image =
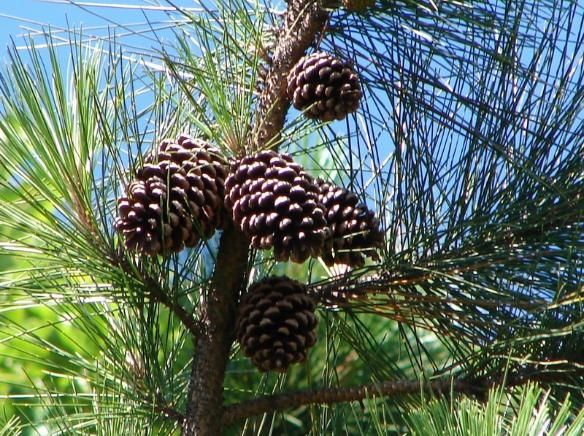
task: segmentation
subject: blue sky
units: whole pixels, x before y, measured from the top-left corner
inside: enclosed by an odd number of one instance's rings
[[[138,6],[148,6],[154,3],[141,0],[28,0],[0,0],[0,59],[4,57],[6,47],[10,42],[12,36],[18,45],[24,42],[23,35],[35,29],[39,29],[44,25],[51,25],[53,29],[57,28],[76,27],[82,26],[86,28],[93,26],[107,26],[107,19],[120,23],[145,22],[144,14],[138,8],[130,9],[99,7],[87,7],[88,4],[112,5],[119,4]],[[147,15],[150,18],[155,17],[159,19],[165,18],[164,13],[149,11]],[[172,3],[185,6],[193,5],[192,0],[180,0]],[[79,6],[72,5],[71,2],[79,4]],[[93,14],[100,14],[100,18]],[[159,2],[164,4],[163,0]]]
[[[97,22],[96,18],[76,7],[64,4],[53,4],[36,0],[2,0],[0,3],[0,45],[1,53],[4,53],[6,45],[10,43],[10,38],[13,37],[17,43],[21,43],[23,40],[21,36],[30,30],[40,28],[42,24],[49,24],[60,27],[65,27],[68,19],[73,25],[82,23],[89,25]]]

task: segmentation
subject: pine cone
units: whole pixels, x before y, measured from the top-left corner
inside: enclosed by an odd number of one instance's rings
[[[319,52],[304,57],[292,68],[287,79],[287,93],[295,108],[303,111],[308,118],[314,118],[323,121],[342,120],[347,114],[357,110],[362,93],[358,75],[349,64],[338,59],[324,52]]]
[[[332,234],[326,224],[323,207],[318,201],[319,189],[312,178],[287,155],[281,155],[273,151],[261,151],[253,156],[246,157],[233,165],[225,183],[226,197],[226,207],[232,211],[233,220],[250,239],[252,246],[259,249],[274,248],[274,255],[277,260],[303,263],[310,255],[317,257],[321,255],[325,240]]]
[[[358,13],[363,12],[367,9],[375,5],[375,0],[342,0],[344,8],[349,11]]]
[[[306,294],[306,287],[298,282],[286,277],[269,277],[252,285],[242,299],[238,310],[237,331],[237,337],[243,351],[260,371],[270,371],[285,372],[292,363],[305,361],[307,350],[315,344],[317,319],[314,312],[315,304],[312,298]]]
[[[137,171],[135,179],[127,188],[126,195],[118,200],[118,218],[115,224],[116,229],[124,236],[127,249],[149,255],[164,254],[181,251],[184,246],[191,247],[197,244],[200,239],[206,239],[212,236],[216,229],[222,227],[223,213],[224,181],[226,176],[226,167],[219,151],[203,141],[182,135],[176,141],[166,140],[161,143],[156,153],[146,157],[144,166]]]
[[[322,257],[325,263],[330,266],[336,263],[341,263],[356,267],[362,267],[365,261],[364,256],[379,260],[376,250],[383,245],[383,234],[379,229],[379,223],[372,212],[363,203],[358,203],[358,199],[355,194],[337,186],[317,179],[320,189],[320,202],[325,206],[327,222],[332,232],[332,237],[327,244],[327,249]]]

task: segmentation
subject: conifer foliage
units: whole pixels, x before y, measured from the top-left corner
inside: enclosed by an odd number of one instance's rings
[[[496,422],[522,429],[537,416],[539,430],[570,422],[582,429],[584,323],[582,286],[584,267],[584,92],[584,6],[580,2],[373,0],[254,2],[239,0],[195,1],[195,8],[162,2],[143,6],[144,26],[111,21],[121,33],[86,37],[72,31],[65,52],[60,51],[62,34],[49,33],[40,45],[28,44],[25,55],[14,46],[0,75],[0,309],[0,360],[0,394],[16,417],[0,423],[4,428],[55,434],[139,434],[143,433],[195,435],[242,434],[363,434],[417,431],[429,422],[461,427],[467,422]],[[540,398],[547,406],[529,415]],[[83,10],[105,6],[81,1]],[[470,409],[478,419],[462,419]],[[110,41],[109,51],[94,42]],[[497,404],[527,404],[501,409]]]

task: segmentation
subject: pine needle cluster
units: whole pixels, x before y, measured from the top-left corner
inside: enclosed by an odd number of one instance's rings
[[[450,434],[484,434],[485,429],[580,434],[583,426],[584,344],[584,92],[584,4],[572,1],[319,1],[257,2],[216,0],[176,4],[170,1],[110,5],[140,17],[129,23],[113,16],[104,28],[44,28],[8,48],[8,61],[0,71],[0,380],[3,409],[0,434],[244,434],[275,433],[422,434],[431,426],[449,429]],[[133,201],[125,219],[145,208],[129,194],[133,182],[155,159],[164,140],[184,134],[213,146],[213,161],[229,167],[259,153],[286,155],[316,186],[308,200],[323,207],[322,228],[336,224],[334,245],[325,238],[299,254],[261,233],[257,245],[221,203],[209,231],[181,240],[201,222],[181,192],[175,199],[188,219],[156,249],[135,250],[120,230],[120,202]],[[281,337],[263,337],[294,365],[286,366],[258,345],[259,337],[237,334],[238,325],[257,327],[274,321]],[[289,305],[261,285],[275,276],[298,285]],[[147,204],[158,213],[152,228],[161,228],[178,206],[162,199]],[[301,58],[315,54],[324,60],[321,76],[293,69]],[[173,173],[185,179],[198,167],[191,158],[188,169],[157,172],[158,186],[170,186]],[[264,289],[269,306],[258,318],[247,290]],[[351,206],[346,216],[364,226],[349,234],[342,217],[325,211]],[[99,18],[99,5],[71,0],[69,4]],[[348,81],[337,96],[334,58]],[[245,354],[254,356],[275,372],[260,372]],[[225,200],[221,179],[208,198]],[[308,86],[305,93],[287,90],[291,70],[294,85]],[[323,186],[341,199],[324,199]],[[302,326],[293,339],[288,325]],[[288,317],[287,306],[301,308]]]

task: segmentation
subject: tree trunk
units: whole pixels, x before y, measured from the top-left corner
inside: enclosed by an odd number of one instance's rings
[[[223,398],[223,383],[225,370],[234,336],[234,324],[237,299],[239,291],[245,284],[245,276],[247,271],[248,251],[249,242],[239,229],[230,224],[224,231],[220,240],[219,251],[211,286],[207,293],[204,310],[201,321],[201,333],[196,337],[195,354],[193,359],[188,402],[182,436],[199,435],[219,435],[221,431],[221,421]]]
[[[211,288],[203,307],[202,332],[196,339],[196,346],[191,375],[188,401],[185,419],[183,426],[183,436],[215,436],[221,433],[223,399],[222,395],[225,370],[234,336],[234,325],[238,291],[245,285],[249,240],[234,226],[229,226],[222,235]],[[288,72],[303,55],[307,47],[313,42],[315,37],[323,28],[328,13],[314,0],[290,0],[285,24],[274,52],[272,64],[267,76],[265,87],[259,99],[255,122],[249,140],[251,150],[258,150],[266,147],[277,148],[277,141],[283,128],[286,114],[290,104],[286,96],[286,81]]]

